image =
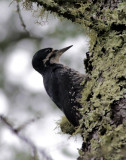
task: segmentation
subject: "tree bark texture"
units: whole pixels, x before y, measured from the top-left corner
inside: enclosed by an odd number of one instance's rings
[[[90,38],[90,44],[89,51],[87,54],[87,59],[84,60],[84,62],[87,74],[90,75],[90,79],[86,83],[83,90],[81,102],[83,107],[80,111],[83,117],[80,123],[81,134],[83,138],[83,143],[78,160],[122,160],[126,159],[126,1],[124,0],[57,0],[27,0],[27,3],[31,2],[35,2],[47,11],[70,20],[75,23],[79,23],[83,28],[85,28]]]

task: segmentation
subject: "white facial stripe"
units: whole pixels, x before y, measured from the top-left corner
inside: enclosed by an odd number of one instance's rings
[[[57,57],[52,57],[50,60],[51,65],[52,64],[55,63],[59,63],[59,59],[61,55],[59,54],[57,55],[55,56]],[[44,65],[47,61],[48,61],[50,57],[53,53],[54,50],[51,51],[53,52],[50,52],[46,58],[46,59],[43,60]]]
[[[43,61],[44,64],[48,61],[50,56],[52,55],[53,51],[52,49],[52,53],[51,51],[48,55]]]

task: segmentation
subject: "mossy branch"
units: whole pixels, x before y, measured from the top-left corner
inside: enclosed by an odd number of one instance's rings
[[[50,13],[57,13],[57,15],[62,16],[65,18],[66,18],[72,21],[73,23],[75,21],[75,17],[71,12],[69,8],[63,8],[63,6],[61,6],[57,3],[55,3],[55,1],[48,2],[48,1],[33,0],[30,1],[35,2],[39,5],[45,8],[45,10],[50,11]]]
[[[50,12],[51,13],[58,15],[59,17],[63,17],[73,22],[78,23],[82,25],[82,27],[87,27],[87,28],[95,30],[97,32],[105,30],[109,30],[112,26],[114,29],[118,29],[118,25],[120,25],[121,28],[125,28],[125,19],[126,15],[125,8],[126,2],[122,0],[111,0],[103,1],[101,0],[99,3],[99,0],[92,1],[88,0],[78,0],[80,1],[72,0],[67,1],[61,0],[47,0],[49,1],[41,0],[24,0],[28,3],[34,2],[38,3],[36,4],[42,6],[45,10]]]

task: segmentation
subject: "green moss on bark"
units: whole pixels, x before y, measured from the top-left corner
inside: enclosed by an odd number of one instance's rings
[[[81,112],[83,116],[83,120],[81,122],[81,126],[84,130],[82,132],[84,143],[89,145],[83,147],[84,150],[82,158],[86,158],[88,154],[89,159],[94,156],[96,159],[100,159],[100,157],[104,157],[104,159],[111,160],[119,160],[126,157],[126,153],[124,152],[126,148],[125,126],[122,121],[117,122],[116,120],[113,120],[114,113],[112,109],[113,102],[119,101],[126,98],[126,39],[126,31],[124,28],[123,24],[126,24],[125,16],[124,18],[123,15],[121,21],[118,14],[120,12],[124,13],[124,7],[120,7],[126,2],[122,2],[117,10],[111,12],[107,10],[104,15],[108,17],[107,20],[107,24],[102,25],[102,27],[98,24],[99,31],[94,31],[89,34],[91,39],[90,44],[90,52],[89,56],[90,56],[89,62],[92,66],[90,73],[92,78],[88,82],[83,91],[82,96],[81,102],[84,106]],[[126,116],[125,108],[123,112],[125,118]],[[120,120],[121,118],[121,112],[120,114]],[[113,23],[116,22],[116,25]]]
[[[125,40],[125,30],[118,36],[119,32],[112,31],[97,38],[95,45],[93,49],[91,49],[92,55],[90,60],[94,69],[90,72],[92,77],[85,87],[82,96],[81,102],[84,106],[81,112],[83,116],[83,120],[81,126],[83,126],[83,132],[84,142],[87,143],[87,141],[91,140],[90,143],[91,154],[96,157],[100,151],[101,156],[104,156],[108,160],[112,153],[114,149],[111,145],[116,145],[121,144],[121,139],[119,140],[120,136],[118,134],[118,141],[114,135],[114,140],[107,144],[107,140],[104,144],[103,142],[109,135],[116,134],[118,127],[123,130],[123,126],[116,126],[111,117],[112,117],[113,113],[112,112],[111,105],[114,101],[118,101],[122,98],[125,98],[126,88],[125,89],[126,81],[126,54],[125,50],[126,48],[124,38]],[[115,150],[113,155],[113,159],[117,158],[117,157],[122,155],[122,150]],[[107,155],[102,148],[107,150]],[[124,133],[124,141],[126,143],[125,135]],[[96,136],[96,131],[97,133],[96,138],[92,138]],[[126,147],[125,143],[122,145]],[[117,133],[120,134],[121,131]],[[123,80],[120,78],[123,77]]]

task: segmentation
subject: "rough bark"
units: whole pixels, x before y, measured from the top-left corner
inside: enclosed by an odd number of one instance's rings
[[[83,138],[83,143],[78,160],[118,160],[122,160],[126,159],[126,92],[126,0],[59,0],[47,0],[49,1],[41,0],[27,0],[27,3],[31,2],[35,2],[43,8],[51,13],[56,14],[61,17],[61,16],[70,20],[73,22],[81,24],[82,27],[85,28],[90,38],[90,44],[89,53],[87,53],[87,58],[84,62],[86,71],[90,76],[90,80],[86,84],[83,91],[82,96],[81,102],[83,106],[80,112],[83,114],[83,118],[80,122],[80,126],[81,134]]]

